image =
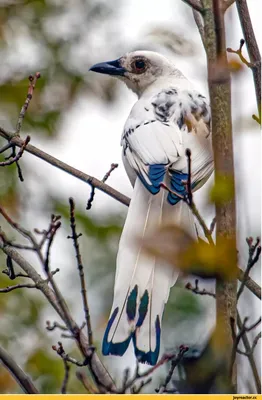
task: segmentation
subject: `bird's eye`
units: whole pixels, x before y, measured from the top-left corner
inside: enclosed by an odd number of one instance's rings
[[[139,73],[144,72],[145,68],[146,68],[146,64],[144,60],[139,59],[135,61],[134,60],[133,66],[134,70]]]

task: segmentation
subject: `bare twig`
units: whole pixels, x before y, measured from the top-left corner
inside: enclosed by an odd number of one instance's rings
[[[57,168],[62,170],[67,173],[96,188],[102,191],[120,202],[125,205],[129,205],[130,199],[126,196],[99,180],[74,168],[50,155],[39,149],[29,144],[24,151],[26,151],[41,159]],[[0,136],[8,140],[10,140],[12,144],[21,147],[24,141],[18,136],[13,136],[13,134],[0,127]]]
[[[254,66],[253,64],[248,61],[247,60],[243,55],[242,53],[242,49],[245,43],[245,40],[243,39],[240,40],[240,45],[238,50],[234,50],[231,48],[227,48],[227,52],[237,54],[242,62],[244,64],[248,67],[252,69]]]
[[[64,377],[61,388],[61,394],[65,394],[67,393],[67,389],[69,378],[70,367],[69,363],[65,360],[63,360],[65,373],[64,376]]]
[[[77,263],[79,274],[81,287],[81,291],[84,311],[85,315],[85,320],[86,322],[89,345],[92,345],[93,343],[92,329],[91,322],[90,313],[87,298],[87,293],[85,283],[85,279],[83,267],[82,258],[80,253],[78,239],[82,234],[77,234],[76,230],[75,217],[75,204],[73,198],[69,198],[70,210],[70,223],[72,235],[67,237],[72,239],[74,244],[76,255]]]
[[[179,352],[177,356],[171,360],[171,366],[168,374],[163,384],[161,385],[160,385],[159,389],[156,389],[156,392],[160,394],[165,392],[167,389],[167,387],[172,378],[174,371],[177,366],[181,361],[183,358],[184,354],[188,351],[188,347],[181,345],[183,346],[180,346]]]
[[[91,192],[89,198],[87,202],[86,210],[90,210],[92,206],[93,201],[95,196],[95,188],[92,184],[91,187]],[[110,168],[109,170],[104,176],[102,180],[103,183],[105,183],[110,176],[113,171],[118,167],[118,164],[114,163],[112,163]]]
[[[10,276],[10,272],[7,268],[6,270],[2,270],[2,273],[6,275],[11,279],[13,279],[18,278],[16,277],[30,278],[27,274],[19,273],[14,273],[13,277],[11,278]]]
[[[193,9],[201,13],[203,13],[204,10],[202,5],[200,1],[198,0],[181,0],[188,5]]]
[[[190,149],[186,149],[185,154],[187,158],[188,175],[188,179],[186,183],[187,194],[188,198],[188,203],[189,207],[192,207],[193,197],[192,193],[191,180],[191,151]]]
[[[68,328],[66,326],[62,325],[55,321],[52,325],[51,325],[50,321],[46,321],[46,328],[48,331],[52,331],[56,329],[56,328],[61,330],[64,331],[68,331]]]
[[[253,375],[257,391],[257,393],[261,393],[261,384],[260,375],[258,372],[256,364],[253,353],[251,352],[251,348],[248,337],[246,332],[244,332],[241,339],[242,339],[244,346],[246,350],[247,355]],[[240,316],[238,312],[237,315],[237,323],[239,330],[241,330],[243,325]]]
[[[39,394],[38,390],[37,390],[32,381],[25,373],[17,364],[10,354],[0,346],[0,359],[5,367],[7,368],[14,378],[19,384],[24,392],[28,394]]]
[[[10,157],[10,158],[7,159],[7,161],[0,162],[0,166],[7,166],[12,164],[18,161],[22,156],[24,152],[26,147],[28,144],[30,140],[30,136],[27,136],[22,145],[19,151],[16,155]],[[13,153],[11,154],[13,155]]]
[[[246,239],[247,243],[249,247],[249,254],[248,261],[246,269],[244,273],[243,279],[239,288],[237,295],[238,300],[243,291],[245,286],[245,283],[253,266],[256,264],[259,259],[261,252],[260,240],[258,237],[254,246],[253,244],[253,237],[252,239],[251,237]]]
[[[34,284],[16,284],[18,285],[9,286],[5,288],[0,288],[0,293],[7,293],[12,291],[16,289],[25,288],[36,288],[36,285]]]
[[[53,215],[51,217],[51,221],[48,238],[48,242],[47,247],[45,260],[44,264],[44,268],[46,273],[49,274],[49,260],[51,247],[56,233],[59,228],[61,227],[61,222],[58,220],[62,217]]]
[[[212,221],[210,226],[210,230],[209,228],[211,234],[212,234],[215,228],[216,224],[216,216],[215,216]]]
[[[245,273],[244,272],[241,268],[238,268],[238,280],[241,282],[245,282],[245,286],[258,298],[261,300],[261,288],[252,278],[248,276],[249,277],[244,278]]]
[[[19,224],[13,221],[12,219],[0,205],[0,213],[6,220],[9,224],[11,226],[16,230],[23,236],[27,239],[34,243],[36,246],[37,248],[37,244],[35,241],[33,236],[30,231],[26,230]]]
[[[250,61],[253,65],[252,70],[257,102],[258,114],[258,119],[256,116],[256,120],[261,124],[261,57],[259,49],[254,32],[246,0],[236,0],[236,4],[243,33],[246,44],[249,57]]]
[[[191,291],[196,294],[203,295],[207,295],[215,298],[216,297],[215,293],[205,290],[207,289],[200,290],[198,284],[199,282],[197,278],[195,281],[195,287],[192,286],[191,283],[188,282],[185,286],[186,289]]]
[[[6,264],[8,269],[8,275],[10,279],[10,280],[14,280],[15,278],[15,274],[12,260],[10,256],[7,256],[6,260]]]
[[[95,188],[92,184],[91,186],[91,190],[89,198],[87,202],[86,209],[86,210],[90,210],[92,206],[93,201],[95,196]]]
[[[194,9],[193,10],[193,16],[199,32],[204,48],[205,46],[205,34],[204,30],[203,19],[200,13]]]
[[[52,348],[65,362],[69,362],[76,365],[80,367],[86,366],[89,362],[89,360],[84,360],[84,362],[81,362],[77,360],[65,353],[65,351],[61,342],[58,342],[58,347],[54,346],[52,346]]]
[[[230,370],[232,374],[233,367],[235,360],[238,347],[240,341],[246,333],[251,331],[257,327],[261,322],[261,317],[254,323],[249,326],[246,325],[249,317],[245,317],[243,323],[239,324],[239,330],[238,334],[236,334],[235,329],[235,323],[232,317],[230,320],[233,340],[233,344],[232,351],[230,369]],[[240,317],[238,317],[239,319],[239,323],[240,321]],[[248,350],[251,351],[251,350],[252,349]]]
[[[245,356],[249,357],[250,355],[254,353],[255,348],[258,343],[258,342],[261,338],[261,332],[259,332],[255,337],[252,344],[251,349],[248,351],[243,351],[239,349],[237,349],[237,353],[238,353]]]
[[[90,347],[88,343],[88,339],[69,314],[69,318],[65,316],[64,312],[61,308],[61,300],[57,298],[57,297],[53,290],[49,287],[48,282],[41,277],[31,265],[15,249],[8,245],[5,245],[0,239],[0,247],[5,254],[10,256],[35,283],[61,318],[66,324],[68,328],[72,333],[79,348],[85,358],[92,357],[89,363],[90,370],[95,380],[103,383],[101,391],[103,389],[103,385],[114,389],[114,383],[111,377],[97,355]]]
[[[24,105],[23,105],[21,110],[19,116],[16,128],[16,134],[19,135],[25,115],[29,105],[32,98],[33,92],[37,81],[40,77],[41,76],[39,72],[36,72],[34,76],[30,75],[28,79],[29,79],[29,85],[26,99]]]

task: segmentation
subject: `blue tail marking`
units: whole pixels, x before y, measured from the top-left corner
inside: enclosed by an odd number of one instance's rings
[[[186,195],[186,188],[182,181],[187,181],[188,179],[188,174],[177,171],[173,171],[171,176],[170,183],[170,189],[178,193],[179,195],[184,196]],[[181,199],[181,198],[172,193],[169,192],[167,198],[168,202],[172,205],[174,205],[178,203]]]
[[[133,334],[133,337],[132,337],[135,350],[135,354],[138,361],[142,363],[146,363],[151,365],[155,365],[157,362],[159,354],[160,348],[160,341],[161,333],[160,320],[158,314],[155,321],[156,339],[156,346],[154,351],[151,350],[147,352],[145,352],[137,348],[136,339],[136,330]]]
[[[146,289],[140,301],[140,304],[138,312],[139,314],[138,320],[136,324],[136,327],[138,327],[142,326],[143,323],[145,318],[148,311],[149,297],[148,292]]]
[[[148,177],[151,183],[151,186],[140,173],[138,176],[144,185],[152,194],[156,194],[158,193],[160,189],[160,185],[163,181],[166,171],[166,164],[155,164],[153,165],[149,165],[148,173]]]
[[[119,309],[117,306],[108,322],[105,332],[103,340],[102,349],[102,354],[105,355],[111,355],[109,354],[115,355],[122,356],[126,351],[128,347],[133,334],[134,333],[130,333],[126,340],[122,342],[114,343],[108,341],[108,335],[111,327],[118,313]]]
[[[136,284],[135,286],[129,295],[127,301],[126,310],[127,316],[129,321],[133,321],[135,319],[136,313],[136,306],[138,290],[138,286]]]

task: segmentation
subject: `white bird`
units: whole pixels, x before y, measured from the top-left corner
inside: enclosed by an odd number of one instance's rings
[[[181,198],[161,188],[163,182],[175,192],[185,196],[186,191],[183,181],[187,180],[187,159],[184,152],[188,147],[191,151],[192,190],[196,190],[204,184],[213,172],[213,161],[210,130],[210,108],[207,101],[172,63],[160,54],[148,51],[134,51],[116,60],[97,64],[89,69],[100,73],[113,75],[124,81],[138,96],[138,100],[133,107],[124,127],[121,140],[123,161],[128,176],[134,188],[131,201],[119,245],[115,278],[114,297],[111,313],[104,336],[102,353],[123,356],[132,340],[137,359],[141,362],[156,365],[160,348],[161,322],[165,304],[168,300],[170,289],[176,282],[178,274],[171,265],[166,265],[160,260],[148,257],[143,253],[141,244],[135,241],[135,237],[144,237],[162,223],[172,222],[182,227],[194,237],[196,236],[193,216],[189,207]]]

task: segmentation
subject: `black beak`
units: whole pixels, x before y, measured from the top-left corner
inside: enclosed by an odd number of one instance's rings
[[[126,71],[126,69],[121,66],[120,61],[118,58],[117,60],[106,62],[99,63],[92,66],[89,70],[92,71],[99,73],[112,75],[119,76],[123,76]]]

